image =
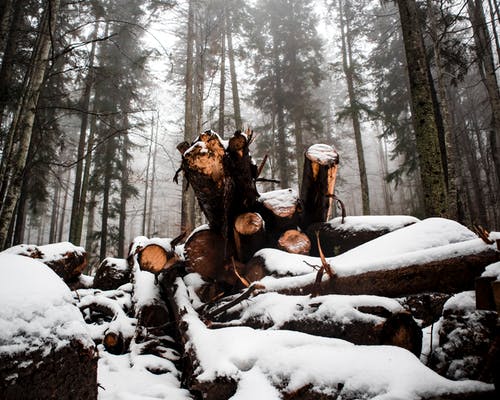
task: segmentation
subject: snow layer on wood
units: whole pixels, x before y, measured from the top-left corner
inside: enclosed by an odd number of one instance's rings
[[[98,399],[103,400],[123,400],[127,399],[142,400],[158,399],[173,400],[185,400],[192,399],[187,390],[180,388],[180,376],[174,369],[170,361],[155,357],[156,361],[152,364],[149,356],[136,356],[136,362],[131,363],[130,354],[118,355],[112,355],[108,353],[100,346],[100,356],[98,367],[98,378],[99,386]],[[166,371],[164,374],[153,373],[147,368],[151,368],[155,370],[162,369]],[[144,362],[140,362],[141,358],[144,358]]]
[[[352,232],[363,231],[377,231],[382,230],[393,231],[415,223],[421,221],[413,216],[398,215],[381,215],[379,216],[348,216],[344,218],[344,223],[342,223],[342,217],[337,217],[327,222],[332,226],[339,230]]]
[[[475,291],[466,291],[454,295],[448,300],[446,302],[443,307],[443,314],[445,311],[450,312],[457,311],[461,313],[474,312],[476,309]]]
[[[420,264],[479,253],[489,248],[494,249],[495,245],[487,245],[472,232],[463,226],[453,221],[440,218],[431,218],[400,229],[382,236],[338,256],[327,259],[339,276],[348,276],[373,271],[395,269],[411,265]],[[266,277],[261,281],[269,290],[278,290],[289,287],[296,287],[306,284],[313,283],[316,275],[307,264],[321,265],[319,258],[287,254],[278,250],[264,249],[255,254],[262,256],[270,273],[280,276],[307,274],[302,277],[277,279],[271,276]]]
[[[481,276],[484,277],[492,277],[498,279],[496,280],[500,280],[500,262],[496,262],[486,267],[485,271],[483,272]]]
[[[120,258],[107,257],[103,262],[114,266],[116,270],[125,271],[127,271],[129,267],[128,266],[127,260]]]
[[[159,285],[155,283],[155,277],[152,273],[145,271],[141,271],[136,261],[134,265],[134,270],[133,274],[134,278],[134,288],[133,301],[137,311],[144,305],[150,304],[160,298],[160,292]]]
[[[291,392],[310,384],[315,391],[328,393],[343,385],[342,393],[367,393],[371,398],[379,400],[416,399],[430,394],[459,393],[470,390],[484,391],[492,389],[492,385],[471,381],[454,382],[440,376],[425,366],[410,352],[394,346],[357,346],[343,340],[319,337],[293,331],[257,330],[245,327],[234,327],[211,330],[206,327],[192,308],[183,282],[179,278],[177,282],[176,301],[181,309],[185,308],[186,314],[182,317],[188,325],[188,334],[189,340],[185,347],[194,351],[199,362],[195,372],[198,382],[211,381],[217,378],[226,377],[232,379],[241,384],[236,393],[242,399],[241,393],[247,393],[249,382],[268,382],[264,387],[276,398],[270,388],[270,384],[275,387],[284,386],[285,392]]]
[[[60,259],[63,254],[70,253],[74,253],[78,255],[82,255],[85,253],[85,249],[82,247],[76,246],[69,242],[62,242],[40,246],[31,245],[25,244],[21,244],[7,249],[0,254],[16,254],[29,256],[35,249],[41,252],[39,259],[43,262],[48,262]]]
[[[301,320],[305,317],[317,320],[328,320],[346,323],[357,321],[362,321],[378,323],[384,320],[380,317],[371,314],[367,314],[357,310],[357,307],[382,307],[393,313],[404,310],[397,300],[377,296],[361,295],[357,296],[335,295],[320,296],[312,298],[308,296],[288,296],[275,293],[265,293],[255,297],[249,302],[242,303],[234,310],[239,312],[240,317],[238,321],[243,322],[255,319],[272,324],[273,328],[279,329],[286,321]]]
[[[310,146],[306,152],[306,157],[313,161],[317,162],[321,165],[332,165],[338,163],[339,157],[337,152],[334,147],[329,145],[323,144],[317,144]]]
[[[293,189],[281,189],[260,194],[259,201],[263,203],[266,208],[274,210],[276,214],[280,215],[284,214],[289,215],[289,210],[292,210],[296,207],[298,196],[297,192]]]
[[[0,353],[8,353],[27,352],[42,347],[49,351],[68,345],[70,340],[77,339],[89,347],[94,347],[81,313],[73,303],[72,295],[69,289],[60,278],[48,267],[40,261],[22,256],[4,253],[0,255]]]

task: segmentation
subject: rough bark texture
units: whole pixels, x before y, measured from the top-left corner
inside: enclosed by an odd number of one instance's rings
[[[390,297],[397,297],[427,292],[456,293],[474,288],[474,279],[483,272],[485,267],[499,259],[499,253],[491,249],[486,249],[480,253],[402,267],[392,270],[384,270],[368,272],[357,275],[345,276],[339,276],[333,280],[322,280],[319,290],[319,294],[369,294]],[[264,258],[258,256],[251,259],[246,266],[246,278],[251,281],[258,280],[267,274]],[[308,294],[314,291],[314,282],[308,285],[280,290],[281,293],[290,294]]]
[[[106,258],[99,266],[95,274],[93,284],[94,288],[105,290],[111,290],[116,289],[122,285],[130,282],[131,270],[129,266],[127,265],[125,260],[110,258]]]
[[[26,400],[51,399],[86,400],[97,399],[97,351],[93,348],[88,348],[75,339],[68,345],[61,348],[49,348],[50,353],[46,355],[47,348],[37,350],[28,354],[24,353],[10,356],[0,354],[0,398],[7,400],[21,399]]]
[[[303,230],[307,229],[312,223],[325,222],[328,218],[332,203],[339,159],[338,153],[332,146],[324,145],[313,145],[305,153],[304,171],[303,176],[300,195],[304,209],[301,224]]]
[[[439,145],[437,128],[428,73],[428,65],[420,27],[420,23],[415,0],[397,0],[403,34],[410,87],[412,108],[412,118],[415,131],[418,156],[424,199],[425,214],[429,216],[445,216],[447,211],[445,181]]]

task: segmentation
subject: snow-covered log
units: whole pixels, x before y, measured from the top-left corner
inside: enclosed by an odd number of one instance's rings
[[[495,369],[498,365],[500,349],[491,347],[498,346],[497,313],[493,311],[481,310],[475,310],[475,296],[473,291],[458,293],[450,298],[445,305],[439,331],[439,344],[431,355],[431,365],[438,373],[451,379],[479,379],[486,382],[493,382]]]
[[[342,217],[335,218],[327,222],[315,223],[308,226],[306,232],[310,239],[312,244],[311,249],[311,255],[315,256],[319,256],[316,238],[316,232],[319,232],[320,239],[323,252],[327,257],[332,257],[343,253],[395,230],[411,225],[419,221],[418,219],[410,216],[391,216],[347,216],[342,223]]]
[[[303,174],[300,197],[303,204],[303,212],[301,226],[304,230],[313,223],[322,222],[326,221],[331,210],[331,205],[333,200],[334,190],[339,159],[339,155],[333,147],[325,144],[316,144],[309,147],[305,154]]]
[[[105,290],[111,290],[115,289],[131,281],[130,280],[131,270],[127,262],[127,260],[108,257],[101,262],[94,276],[93,284],[94,288]]]
[[[1,254],[0,262],[0,398],[5,400],[18,399],[97,399],[97,351],[80,312],[74,304],[70,290],[52,270],[39,261],[11,254]]]
[[[374,296],[354,296],[332,295],[315,297],[305,296],[288,296],[275,293],[264,293],[254,297],[250,302],[243,302],[232,308],[211,318],[210,328],[218,328],[236,326],[247,326],[256,329],[275,329],[288,330],[306,333],[318,336],[343,339],[355,344],[367,345],[385,344],[401,346],[419,356],[421,351],[422,337],[422,331],[413,318],[396,300]],[[231,298],[225,298],[220,300],[202,314],[207,315],[231,300]]]
[[[15,254],[37,259],[52,269],[67,283],[77,278],[85,268],[87,264],[87,256],[85,251],[82,247],[78,247],[68,242],[63,242],[41,246],[23,244],[12,247],[1,253],[6,254]]]
[[[440,218],[431,218],[387,234],[341,255],[327,259],[337,274],[337,278],[332,280],[324,278],[320,284],[320,293],[355,294],[370,294],[391,297],[396,297],[425,292],[455,293],[473,288],[475,278],[481,274],[486,266],[497,261],[500,255],[495,245],[486,244],[467,228],[453,221]],[[291,294],[310,294],[316,286],[316,273],[311,266],[321,266],[321,261],[314,257],[287,254],[278,250],[266,249],[257,253],[254,258],[247,263],[246,278],[250,281],[261,280],[268,290]]]
[[[263,330],[242,326],[209,329],[192,306],[189,291],[182,279],[178,278],[173,285],[165,287],[173,309],[180,340],[183,345],[186,365],[185,382],[190,390],[205,399],[249,398],[276,399],[290,398],[334,400],[340,398],[346,400],[379,398],[418,399],[424,400],[481,399],[494,399],[493,386],[477,381],[451,381],[440,376],[425,366],[411,353],[395,346],[359,346],[340,339],[328,338],[284,330]]]

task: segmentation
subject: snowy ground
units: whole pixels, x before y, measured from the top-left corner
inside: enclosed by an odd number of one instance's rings
[[[209,382],[217,378],[235,381],[237,389],[231,400],[281,399],[284,393],[291,393],[308,385],[317,393],[331,395],[337,394],[382,400],[407,400],[471,390],[491,391],[493,386],[477,381],[451,381],[440,376],[424,365],[431,349],[437,345],[440,322],[425,328],[421,360],[404,349],[390,346],[360,346],[341,340],[276,329],[258,330],[242,326],[209,329],[195,310],[198,300],[189,286],[198,280],[191,275],[177,281],[176,302],[187,313],[182,317],[188,328],[186,350],[193,351],[199,362],[194,372],[197,383]],[[43,346],[48,337],[62,342],[76,337],[92,346],[92,338],[102,337],[105,327],[124,323],[119,329],[134,329],[136,321],[118,310],[116,318],[105,326],[87,325],[75,303],[83,309],[87,300],[109,305],[112,297],[116,303],[117,293],[81,289],[75,298],[64,283],[47,267],[39,261],[7,252],[0,255],[0,353],[16,352],[34,346]],[[435,218],[426,220],[398,230],[329,260],[339,275],[348,275],[385,268],[397,268],[414,262],[438,259],[481,251],[487,245],[466,228],[452,221]],[[193,399],[190,393],[181,387],[181,375],[175,364],[176,355],[164,358],[149,354],[143,356],[132,343],[130,352],[120,355],[109,354],[100,344],[98,370],[99,400]],[[291,255],[267,248],[260,253],[275,273],[284,277],[266,277],[261,282],[270,290],[294,284],[314,281],[316,274],[306,262],[316,264],[318,260],[311,257]],[[275,329],[298,309],[309,307],[313,299],[308,296],[283,296],[276,293],[266,293],[240,307],[242,319],[266,314]],[[368,303],[395,311],[402,307],[395,300],[372,296],[350,296],[330,295],[315,298],[322,303],[315,317],[319,319],[348,319],[364,318],[356,309],[356,305]],[[129,307],[159,295],[152,274],[136,270],[135,280],[120,289],[120,307]],[[455,295],[447,304],[447,308],[475,308],[473,293]],[[485,276],[500,277],[500,266],[497,262],[486,269]]]

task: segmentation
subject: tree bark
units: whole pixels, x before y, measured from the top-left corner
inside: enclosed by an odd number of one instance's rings
[[[429,261],[389,270],[372,271],[350,276],[338,276],[332,280],[323,280],[320,285],[319,294],[366,294],[390,297],[397,297],[426,292],[455,293],[474,289],[474,279],[484,271],[486,266],[499,260],[499,255],[495,250],[488,248],[476,254],[452,257],[437,261]],[[267,269],[263,257],[257,256],[249,261],[246,266],[246,278],[251,281],[259,280],[267,274]],[[292,287],[279,290],[280,293],[297,295],[313,293],[316,289],[314,282],[296,287]]]
[[[223,6],[222,15],[222,22],[220,27],[221,31],[221,36],[220,41],[221,51],[220,58],[221,56],[220,69],[220,76],[219,99],[219,112],[218,129],[218,133],[224,138],[225,114],[225,89],[226,73],[225,69],[226,51],[226,40],[225,42],[227,25],[226,20],[226,8],[227,7]]]
[[[324,222],[330,217],[337,171],[339,160],[339,156],[335,149],[331,146],[320,144],[309,147],[304,156],[305,159],[303,177],[300,196],[303,206],[303,214],[300,226],[305,230],[313,223]]]
[[[8,161],[8,167],[5,173],[11,176],[9,183],[6,175],[2,176],[2,183],[7,183],[6,189],[1,191],[6,193],[0,215],[0,247],[3,248],[7,242],[7,233],[20,192],[22,183],[23,173],[26,163],[29,146],[31,139],[36,108],[45,73],[48,63],[48,59],[52,41],[51,40],[54,30],[59,10],[60,0],[50,0],[40,22],[39,36],[33,51],[30,67],[26,75],[21,101],[16,112],[11,127],[13,137],[19,137],[19,145],[14,158]]]
[[[186,89],[185,94],[184,131],[184,141],[191,142],[194,133],[193,118],[194,113],[193,102],[193,80],[194,36],[194,16],[195,0],[190,0],[189,3],[186,59],[185,86]],[[188,190],[188,184],[185,178],[182,186],[181,217],[181,231],[186,231],[190,232],[194,227],[194,194],[192,190]]]
[[[481,0],[467,0],[469,15],[471,21],[476,49],[478,67],[484,84],[488,94],[488,98],[491,110],[491,123],[489,135],[492,156],[497,178],[496,188],[500,188],[500,94],[489,36],[483,8]]]
[[[79,213],[82,208],[82,177],[84,168],[85,150],[85,145],[87,141],[87,134],[88,120],[90,108],[90,99],[94,78],[94,62],[98,29],[99,25],[96,23],[94,27],[94,31],[91,37],[93,41],[91,46],[91,50],[89,56],[89,63],[87,75],[85,79],[84,90],[80,100],[81,116],[80,133],[77,152],[75,179],[73,191],[73,196],[71,212],[70,231],[69,241],[80,246],[81,238],[81,224],[79,224]]]
[[[417,150],[424,197],[424,209],[426,216],[445,216],[447,212],[446,190],[438,137],[438,132],[434,112],[434,107],[428,73],[428,67],[416,4],[415,0],[398,0],[398,5],[403,35],[410,86],[413,124],[415,129]]]
[[[227,22],[227,34],[228,54],[230,71],[232,94],[233,108],[234,112],[235,130],[243,130],[241,114],[240,107],[240,101],[239,96],[237,76],[234,57],[234,52],[232,38],[232,31],[233,27],[231,17],[230,15],[227,15],[226,24]]]
[[[354,65],[352,57],[352,33],[350,27],[348,18],[346,16],[342,0],[339,0],[339,12],[341,36],[342,48],[342,61],[343,69],[346,79],[348,90],[350,112],[352,121],[357,154],[359,172],[360,178],[363,215],[370,215],[370,210],[369,189],[366,168],[362,138],[359,112],[357,108],[358,104],[354,86]]]

